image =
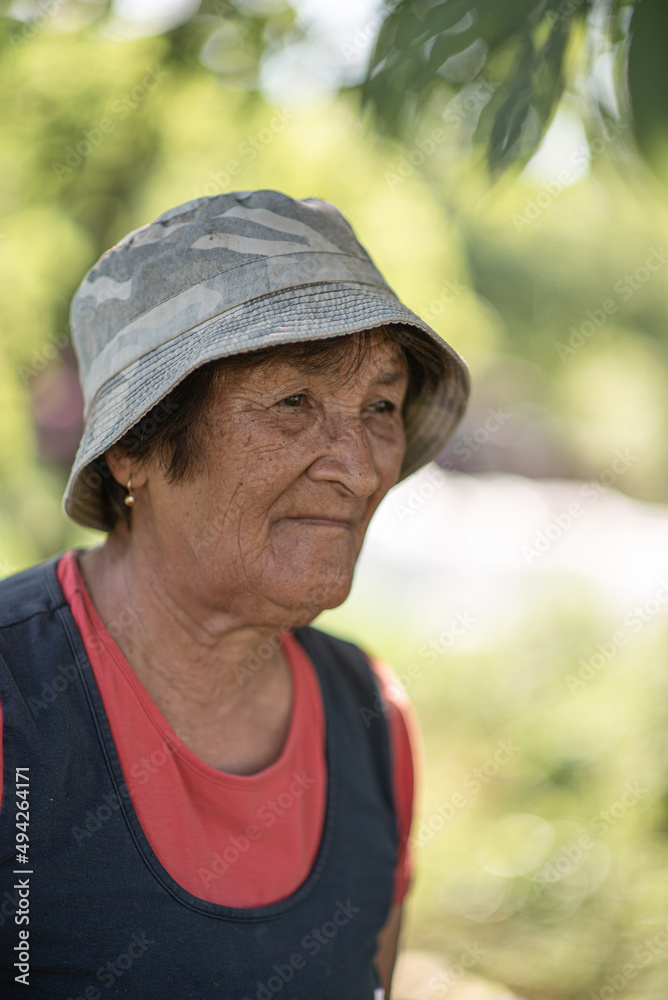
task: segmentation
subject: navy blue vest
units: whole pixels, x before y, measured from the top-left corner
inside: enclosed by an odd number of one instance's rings
[[[0,815],[0,995],[8,1000],[17,997],[82,1000],[123,997],[135,1000],[372,1000],[379,982],[373,961],[377,936],[390,910],[397,845],[387,721],[378,709],[378,690],[366,658],[356,647],[308,627],[294,632],[315,665],[325,706],[328,783],[325,825],[315,864],[303,884],[286,900],[259,908],[235,908],[209,903],[187,892],[171,878],[155,857],[130,801],[100,696],[80,636],[56,577],[56,558],[0,582],[0,699],[4,722],[4,793]],[[18,832],[25,832],[25,802],[29,802],[27,865],[21,861]],[[17,979],[29,964],[28,989]]]

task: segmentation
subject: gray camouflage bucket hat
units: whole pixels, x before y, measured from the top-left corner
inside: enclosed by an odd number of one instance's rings
[[[210,361],[282,344],[341,336],[383,325],[396,324],[422,331],[441,348],[447,374],[436,391],[418,396],[405,415],[407,448],[400,478],[406,477],[440,453],[464,413],[469,391],[468,369],[462,359],[437,333],[398,300],[339,211],[331,203],[313,198],[298,201],[276,191],[263,190],[202,197],[163,213],[152,223],[132,232],[102,256],[80,284],[71,304],[70,323],[85,403],[85,427],[62,503],[67,514],[81,525],[104,530],[99,472],[91,465],[192,371]]]

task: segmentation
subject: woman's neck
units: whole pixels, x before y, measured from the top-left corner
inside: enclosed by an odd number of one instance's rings
[[[184,592],[177,572],[163,573],[160,566],[136,552],[129,540],[110,537],[106,543],[79,556],[79,565],[95,607],[122,652],[153,700],[177,734],[206,762],[233,773],[252,773],[269,765],[279,754],[289,727],[293,693],[291,673],[275,626],[247,624],[222,611],[195,607],[191,597]]]

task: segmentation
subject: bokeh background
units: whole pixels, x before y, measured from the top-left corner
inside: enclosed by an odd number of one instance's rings
[[[426,748],[413,844],[418,872],[406,919],[404,947],[432,951],[531,1000],[664,1000],[668,992],[668,683],[665,670],[668,608],[667,227],[661,76],[668,29],[660,1],[600,3],[589,0],[426,0],[382,5],[376,0],[161,0],[17,0],[0,6],[0,573],[5,576],[70,546],[94,545],[103,537],[67,522],[59,502],[81,430],[81,402],[68,329],[68,302],[87,268],[118,239],[170,207],[205,194],[266,187],[330,199],[344,212],[398,294],[461,352],[471,365],[474,389],[468,416],[438,463],[390,493],[370,530],[350,599],[321,622],[387,660],[398,673],[417,711]],[[461,981],[433,980],[422,997],[455,996]]]

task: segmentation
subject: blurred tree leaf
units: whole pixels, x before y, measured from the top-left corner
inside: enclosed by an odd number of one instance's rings
[[[668,60],[665,55],[668,42],[668,6],[664,0],[638,0],[635,5],[630,25],[630,39],[628,49],[628,87],[634,132],[639,149],[651,167],[665,182],[668,178]]]
[[[488,165],[494,173],[516,159],[525,160],[535,150],[563,92],[565,53],[573,21],[585,15],[591,0],[507,0],[503,4],[489,0],[446,0],[430,5],[409,0],[400,0],[381,28],[362,99],[371,106],[382,127],[397,134],[415,119],[415,111],[445,79],[456,87],[471,81],[465,74],[458,79],[448,71],[448,60],[461,60],[474,45],[484,54],[486,63],[494,56],[505,56],[505,73],[494,83],[499,85],[492,112],[483,113],[474,140],[486,146]]]
[[[661,0],[434,0],[401,0],[391,8],[380,30],[362,96],[382,129],[399,137],[419,127],[420,113],[427,107],[444,107],[450,98],[479,75],[495,95],[481,111],[472,141],[483,150],[492,176],[514,163],[523,165],[537,149],[568,85],[577,90],[601,54],[627,53],[628,91],[625,72],[618,75],[618,103],[629,112],[640,152],[659,175],[668,180],[668,62],[664,56],[668,38],[668,4]],[[578,27],[586,42],[569,65],[569,43]],[[471,76],[462,71],[466,57],[475,46],[479,59]],[[610,117],[610,108],[597,108],[602,118]]]
[[[371,108],[380,127],[395,135],[405,135],[418,126],[421,114],[434,95],[443,108],[452,95],[480,75],[495,97],[481,111],[473,142],[484,150],[490,173],[496,174],[514,163],[524,164],[536,150],[568,85],[577,90],[592,63],[604,52],[626,54],[625,70],[618,75],[619,104],[630,114],[639,150],[658,175],[668,180],[668,62],[663,55],[668,38],[668,5],[662,0],[385,0],[389,12],[380,28],[362,92],[364,103]],[[238,86],[251,96],[258,91],[259,69],[263,57],[303,38],[304,30],[288,0],[258,3],[247,0],[204,0],[182,24],[162,33],[167,44],[164,63],[196,66],[207,41],[223,25],[239,28],[232,57],[223,66],[207,65],[232,83],[237,66]],[[114,20],[113,0],[68,0],[62,3],[17,6],[12,0],[0,0],[0,47],[20,47],[62,15],[74,23],[104,26]],[[588,43],[580,46],[569,70],[569,43],[578,27]],[[600,107],[601,117],[609,116],[610,108]]]

